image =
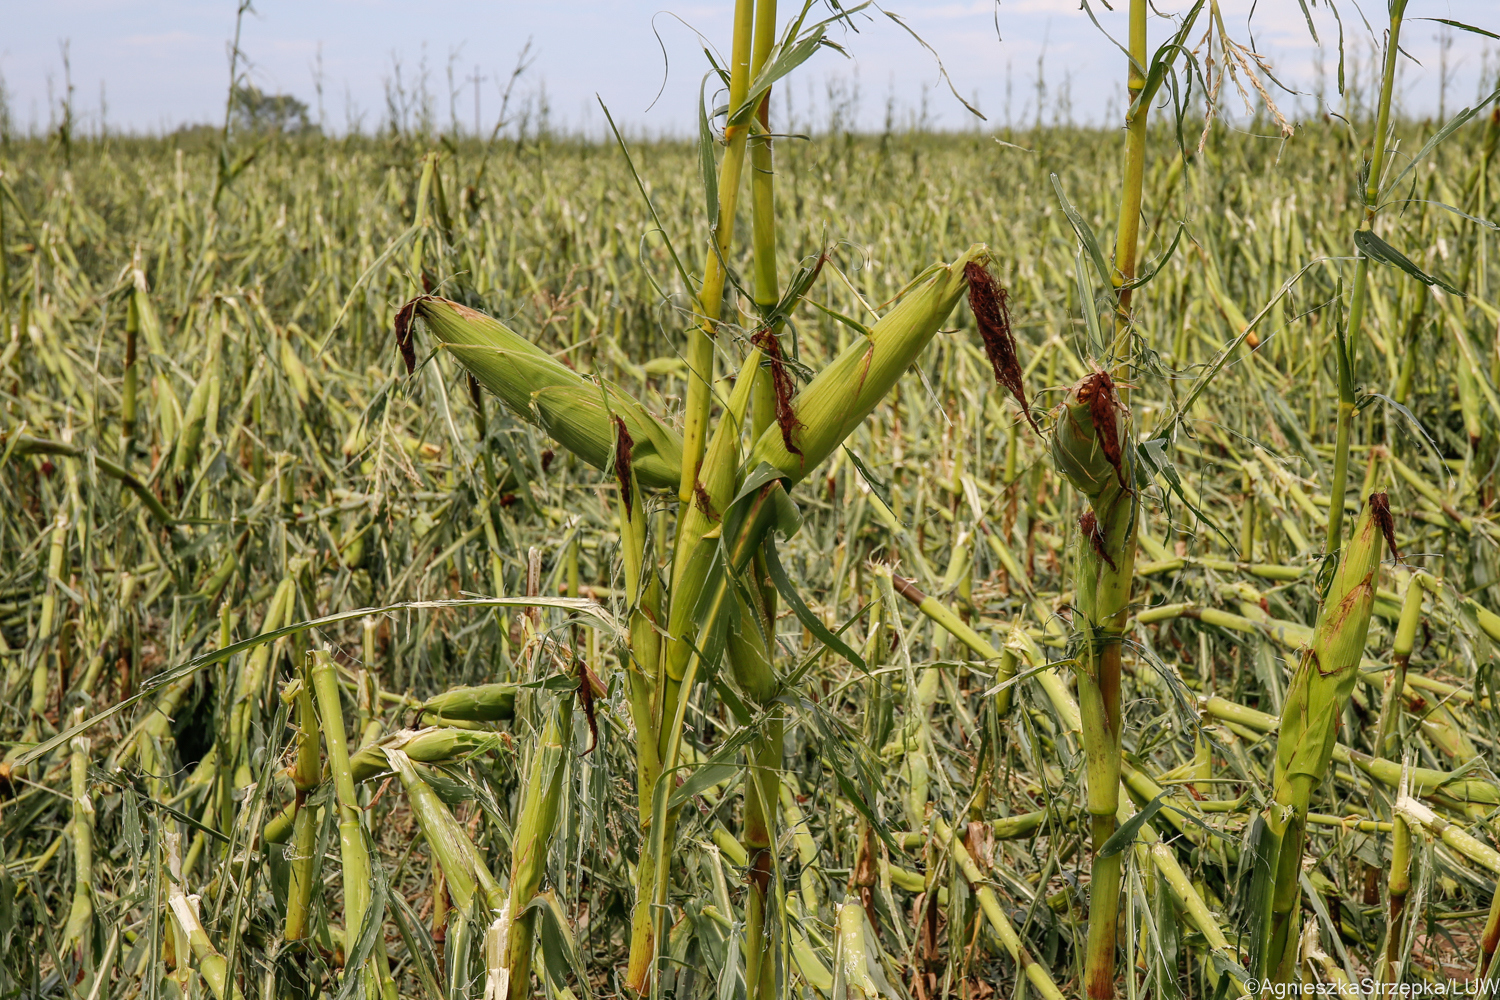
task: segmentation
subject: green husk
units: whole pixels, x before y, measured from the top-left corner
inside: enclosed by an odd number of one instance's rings
[[[610,415],[621,417],[635,442],[634,467],[642,484],[654,488],[676,487],[680,476],[682,438],[612,383],[586,379],[495,319],[460,304],[430,295],[408,301],[397,315],[397,335],[409,367],[416,361],[409,334],[413,317],[421,319],[435,340],[482,384],[497,395],[519,416],[536,424],[584,461],[601,471],[607,467],[616,439]]]
[[[476,891],[481,893],[485,905],[492,910],[498,910],[504,904],[505,894],[489,871],[469,837],[429,784],[422,778],[410,757],[398,749],[384,746],[383,751],[405,790],[413,813],[433,855],[439,866],[453,902],[461,913],[469,912]]]
[[[907,368],[914,363],[945,321],[967,288],[964,266],[971,261],[988,261],[991,251],[982,244],[975,244],[951,264],[935,264],[914,278],[905,297],[870,329],[866,336],[854,342],[797,394],[791,403],[799,425],[791,434],[800,455],[788,449],[779,425],[768,426],[753,447],[743,467],[752,471],[765,461],[781,471],[794,485],[820,465],[876,407]]]
[[[452,688],[424,702],[421,711],[448,719],[467,721],[499,721],[513,718],[517,685],[505,683],[493,683],[481,685]]]
[[[1285,982],[1295,975],[1302,853],[1309,802],[1313,788],[1323,780],[1334,753],[1340,720],[1354,687],[1374,605],[1385,536],[1391,525],[1385,494],[1372,494],[1363,509],[1347,544],[1342,548],[1339,564],[1320,613],[1312,645],[1304,654],[1287,692],[1277,738],[1272,802],[1266,807],[1259,824],[1254,895],[1261,916],[1252,937],[1257,975]]]
[[[1121,479],[1121,446],[1129,440],[1130,412],[1116,400],[1112,381],[1103,372],[1096,372],[1074,385],[1059,408],[1051,433],[1050,446],[1055,467],[1082,493],[1093,499]],[[1095,402],[1101,395],[1107,404],[1101,407]]]
[[[535,933],[536,911],[529,906],[540,887],[558,818],[572,737],[572,699],[566,697],[555,706],[530,759],[519,819],[515,828],[508,895],[501,921],[509,926],[508,940],[504,944],[503,966],[508,984],[505,1000],[521,1000],[532,995],[530,972]]]

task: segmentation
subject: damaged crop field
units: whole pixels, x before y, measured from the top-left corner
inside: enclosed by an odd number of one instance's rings
[[[1446,123],[1393,112],[1403,2],[1392,0],[1383,49],[1295,131],[1274,110],[1205,126],[1203,90],[1219,99],[1266,76],[1203,2],[1145,34],[1145,0],[1130,0],[1132,61],[1104,44],[1132,98],[1124,126],[780,136],[770,95],[853,14],[778,16],[770,0],[737,0],[734,35],[704,97],[699,141],[315,134],[9,138],[0,149],[0,998],[557,998],[1235,998],[1289,984],[1446,984],[1492,974],[1500,938],[1497,644],[1500,640],[1500,262],[1494,258],[1499,120],[1487,91]]]

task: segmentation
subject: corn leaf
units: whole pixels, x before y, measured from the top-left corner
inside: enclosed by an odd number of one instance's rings
[[[1359,229],[1354,234],[1354,241],[1359,250],[1364,256],[1403,271],[1429,287],[1435,285],[1453,294],[1463,297],[1466,293],[1443,279],[1426,273],[1402,253],[1368,229]]]

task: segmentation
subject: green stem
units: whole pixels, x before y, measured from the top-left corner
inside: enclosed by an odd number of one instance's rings
[[[772,708],[772,715],[750,749],[746,778],[745,823],[741,841],[749,857],[749,896],[746,907],[746,996],[752,1000],[770,1000],[776,993],[770,901],[778,895],[774,890],[774,846],[776,842],[784,723],[779,709]],[[755,134],[750,137],[753,274],[753,296],[762,312],[773,309],[780,297],[777,257],[773,148],[769,124],[771,92],[768,88],[757,109]],[[750,400],[752,442],[776,420],[776,394],[771,371],[758,365],[753,371],[754,386]],[[751,76],[760,74],[776,41],[777,0],[756,0]],[[752,572],[761,606],[753,612],[760,618],[758,633],[774,635],[775,589],[763,584],[767,577],[758,552],[752,561]],[[775,681],[769,658],[775,649],[765,649],[762,657],[754,657],[763,681]],[[770,337],[780,336],[780,323],[768,331]]]
[[[568,754],[572,741],[572,700],[568,696],[559,699],[532,756],[520,816],[515,832],[509,892],[510,934],[505,953],[505,966],[508,971],[508,990],[506,1000],[522,1000],[533,995],[530,979],[531,961],[535,937],[535,911],[527,908],[542,883],[559,814]]]
[[[648,548],[647,515],[642,502],[639,483],[632,471],[629,483],[631,502],[627,505],[622,494],[619,503],[622,557],[628,606],[632,607],[628,639],[629,661],[625,666],[628,706],[636,731],[637,809],[642,844],[650,844],[653,794],[660,773],[659,724],[653,708],[661,682],[662,641],[656,625],[661,606],[661,579]],[[627,988],[638,995],[647,992],[655,948],[654,924],[651,903],[656,880],[655,853],[642,849],[635,874],[635,904],[632,912],[629,956],[626,981]]]
[[[769,1000],[776,995],[773,940],[769,932],[772,922],[770,911],[777,812],[780,792],[784,723],[779,711],[773,708],[773,715],[764,723],[762,733],[753,741],[745,783],[745,826],[740,840],[748,856],[746,919],[746,996],[752,1000]]]
[[[1077,603],[1085,634],[1084,666],[1077,672],[1087,772],[1087,806],[1092,817],[1091,841],[1094,852],[1085,967],[1085,993],[1092,1000],[1113,997],[1122,853],[1102,858],[1097,851],[1115,831],[1119,804],[1121,645],[1128,620],[1136,548],[1137,508],[1133,494],[1112,486],[1091,501],[1103,539],[1098,553],[1088,541],[1081,543]],[[1121,406],[1129,411],[1134,332],[1131,283],[1136,279],[1150,101],[1142,98],[1147,82],[1147,0],[1130,0],[1127,135],[1112,281],[1117,291],[1112,357]],[[1133,449],[1128,420],[1123,449]]]
[[[1375,755],[1395,759],[1393,741],[1399,739],[1402,693],[1405,687],[1408,663],[1414,646],[1417,628],[1420,623],[1425,574],[1412,574],[1405,596],[1392,649],[1393,669],[1386,679],[1373,747]]]
[[[287,941],[298,941],[307,936],[314,877],[316,872],[316,811],[307,804],[307,797],[320,785],[322,776],[319,755],[320,729],[310,690],[310,678],[304,677],[287,688],[284,696],[293,700],[296,709],[297,731],[294,740],[296,751],[291,777],[295,790],[292,846],[284,936]]]
[[[757,306],[763,310],[773,309],[780,296],[776,254],[777,232],[775,212],[773,143],[770,137],[769,116],[771,93],[769,88],[761,100],[755,117],[757,128],[749,140],[751,166],[750,189],[751,194],[753,267],[753,293]],[[776,40],[776,0],[757,0],[751,76],[760,72]],[[775,419],[775,395],[769,371],[762,369],[756,373],[756,384],[752,404],[751,440],[758,440],[761,434]],[[779,325],[770,332],[774,336],[780,333]]]
[[[1330,486],[1330,496],[1336,501],[1329,506],[1325,552],[1330,555],[1338,552],[1342,545],[1343,500],[1347,486],[1351,425],[1355,407],[1355,375],[1359,344],[1368,297],[1369,270],[1367,257],[1359,254],[1356,264],[1346,331],[1338,352],[1338,403],[1333,477]],[[1390,9],[1390,24],[1385,53],[1375,135],[1363,194],[1364,214],[1360,229],[1371,230],[1378,206],[1398,53],[1399,37],[1406,0],[1393,0]]]
[[[344,897],[345,939],[346,955],[351,959],[366,922],[370,918],[372,871],[354,779],[350,766],[348,746],[343,718],[340,686],[331,654],[324,649],[311,652],[310,679],[316,695],[320,725],[324,736],[337,803],[342,885]],[[372,962],[365,962],[357,971],[364,977],[367,996],[373,994],[378,980]],[[379,956],[373,948],[371,957],[378,960]]]
[[[1127,368],[1130,362],[1131,290],[1127,286],[1136,276],[1140,219],[1143,197],[1145,150],[1150,104],[1139,99],[1146,85],[1145,70],[1147,63],[1147,0],[1131,0],[1129,12],[1129,36],[1128,92],[1131,103],[1126,122],[1127,141],[1124,173],[1118,219],[1113,280],[1117,293],[1114,353],[1116,363]],[[1128,388],[1121,386],[1122,402],[1129,406]]]
[[[713,345],[720,316],[726,278],[725,259],[731,248],[739,189],[750,128],[748,124],[726,126],[725,137],[727,148],[718,173],[718,216],[713,221],[713,246],[706,263],[703,283],[696,309],[697,325],[689,332],[687,350],[687,396],[685,405],[681,477],[679,500],[685,504],[692,501],[703,456],[710,413],[714,350]],[[731,110],[742,104],[749,89],[754,0],[736,0],[728,103]]]
[[[1403,956],[1406,899],[1410,889],[1411,834],[1406,820],[1397,813],[1393,818],[1392,854],[1388,883],[1388,922],[1386,944],[1379,966],[1377,980],[1382,983],[1398,981],[1395,975]],[[1483,940],[1489,944],[1489,952],[1493,952],[1495,918],[1500,915],[1500,903],[1493,903]],[[1500,892],[1494,898],[1500,901]]]
[[[93,854],[94,808],[88,792],[88,772],[91,742],[81,735],[72,739],[70,759],[70,788],[73,800],[71,829],[74,852],[75,878],[74,895],[63,938],[66,944],[76,943],[83,953],[85,969],[92,973],[94,956],[90,947],[94,912],[93,895]],[[75,724],[83,720],[84,713],[81,708],[74,711],[73,720]]]

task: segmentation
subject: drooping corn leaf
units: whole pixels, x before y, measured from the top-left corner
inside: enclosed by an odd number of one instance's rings
[[[1429,287],[1435,285],[1453,294],[1463,297],[1467,293],[1439,277],[1427,274],[1402,253],[1369,229],[1359,229],[1354,234],[1354,242],[1362,254],[1371,259],[1403,271]]]

